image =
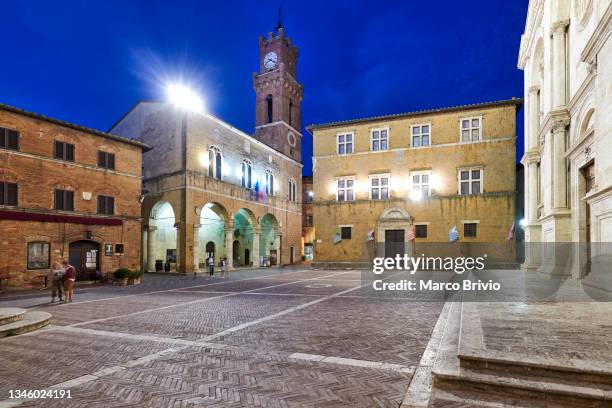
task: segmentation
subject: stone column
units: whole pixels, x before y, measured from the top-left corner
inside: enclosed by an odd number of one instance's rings
[[[148,229],[147,238],[147,271],[151,272],[155,272],[155,259],[156,237],[156,233],[157,227],[149,225]]]
[[[552,47],[552,107],[558,107],[566,105],[567,97],[567,66],[566,43],[566,34],[569,21],[565,20],[563,21],[559,21],[553,24],[551,29]]]
[[[252,252],[253,264],[256,268],[260,266],[260,233],[257,229],[253,231]]]
[[[277,234],[275,237],[275,247],[277,250],[277,267],[281,267],[282,265],[282,249],[281,247],[282,243],[282,239],[281,235]]]
[[[567,209],[567,167],[565,154],[566,150],[566,128],[570,120],[564,117],[562,118],[554,119],[552,131],[552,178],[553,196],[552,205],[553,209]]]
[[[202,224],[194,224],[193,229],[193,264],[194,272],[199,272],[199,232],[201,225]]]
[[[176,236],[176,272],[180,272],[181,252],[181,244],[180,246],[181,240],[181,229],[179,223],[175,224]]]
[[[537,86],[533,86],[528,89],[528,125],[527,132],[528,138],[526,142],[526,150],[529,151],[533,150],[537,151],[539,146],[538,133],[540,125],[540,110],[538,93],[541,89]]]
[[[225,231],[226,236],[225,237],[225,252],[227,260],[227,269],[232,269],[233,267],[233,227],[231,228],[226,228]]]

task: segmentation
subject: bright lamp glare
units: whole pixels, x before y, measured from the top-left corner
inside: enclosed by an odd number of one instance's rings
[[[410,196],[411,200],[416,201],[421,200],[422,198],[422,192],[418,190],[414,190],[410,192]]]
[[[200,112],[204,111],[204,105],[202,100],[199,95],[187,87],[182,85],[169,85],[167,88],[168,99],[176,106],[189,111]]]
[[[527,224],[527,220],[523,218],[524,219],[521,219],[519,223],[521,227],[525,227]]]
[[[313,197],[313,191],[309,191],[308,194],[309,197]]]

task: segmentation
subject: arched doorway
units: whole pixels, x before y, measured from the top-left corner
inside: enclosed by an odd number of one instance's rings
[[[396,255],[411,254],[410,242],[407,241],[408,235],[408,230],[412,222],[412,217],[404,208],[392,207],[384,210],[379,218],[377,227],[378,229],[376,254],[380,257],[395,257]]]
[[[210,258],[211,257],[215,258],[215,246],[214,242],[210,241],[206,244],[205,251],[205,258],[206,260]]]
[[[264,256],[264,260],[268,260],[271,267],[280,263],[280,256],[281,250],[280,245],[279,225],[277,220],[274,215],[267,213],[262,217],[261,221],[260,256]]]
[[[69,263],[76,268],[76,280],[80,281],[87,280],[95,280],[97,277],[97,273],[100,269],[100,244],[93,241],[83,240],[79,241],[73,242],[69,244]]]
[[[226,209],[221,205],[215,202],[211,202],[204,205],[201,209],[199,220],[200,220],[200,226],[198,230],[197,241],[197,251],[194,249],[194,264],[201,268],[205,268],[207,259],[209,258],[212,252],[217,264],[220,259],[226,254],[225,241],[225,234],[226,222],[229,218]]]
[[[240,256],[240,247],[241,249],[240,243],[238,240],[234,240],[233,243],[232,251],[233,255],[233,265],[237,266],[241,265]]]
[[[176,268],[178,259],[177,248],[177,230],[175,227],[175,214],[173,208],[168,202],[160,201],[152,208],[148,226],[147,237],[147,269],[150,271],[159,271],[163,270],[164,264],[169,263],[172,268]]]

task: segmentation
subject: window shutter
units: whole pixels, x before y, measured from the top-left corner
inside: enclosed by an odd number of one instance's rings
[[[99,151],[98,152],[98,167],[105,167],[105,152]]]
[[[74,192],[72,191],[66,191],[66,210],[70,211],[74,211]]]
[[[7,144],[10,149],[18,150],[19,146],[19,132],[14,130],[7,130],[8,142]]]
[[[6,198],[5,193],[5,189],[6,183],[0,183],[0,205],[5,205]]]
[[[109,169],[115,170],[115,154],[109,153],[107,153],[108,160],[107,164]]]
[[[63,159],[63,142],[57,141],[55,141],[55,147],[54,158],[57,159]]]
[[[100,196],[100,194],[97,198],[97,213],[102,214],[104,214],[105,209],[104,202],[104,196]]]
[[[75,146],[72,144],[66,144],[66,155],[65,159],[69,161],[74,161]]]
[[[6,183],[7,197],[6,204],[12,206],[17,206],[18,204],[18,185],[15,183]]]
[[[55,209],[58,210],[63,210],[64,208],[64,197],[62,191],[62,190],[55,189]]]
[[[114,214],[114,197],[108,197],[107,202],[107,214],[112,215]]]

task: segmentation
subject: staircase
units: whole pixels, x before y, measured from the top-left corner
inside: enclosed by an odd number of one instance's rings
[[[564,407],[579,408],[612,407],[612,373],[602,368],[587,364],[580,366],[563,365],[543,361],[537,357],[510,358],[502,353],[497,354],[487,350],[482,344],[482,334],[475,322],[479,317],[475,304],[457,302],[452,304],[445,330],[432,371],[434,385],[428,406],[437,408],[446,407],[460,408],[475,407]]]
[[[31,311],[29,312],[24,309],[18,308],[0,308],[0,338],[22,334],[41,328],[49,324],[52,315],[46,312],[38,311]]]

